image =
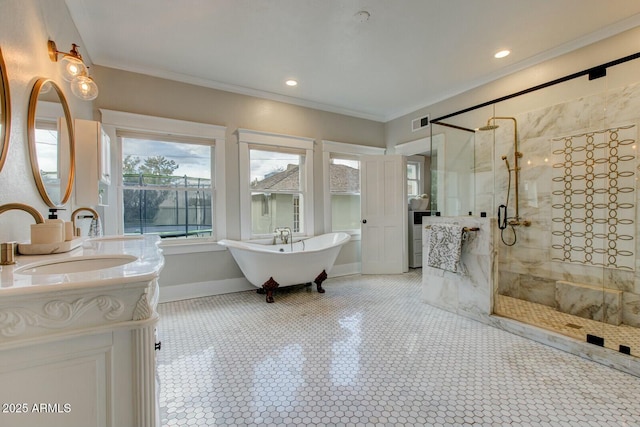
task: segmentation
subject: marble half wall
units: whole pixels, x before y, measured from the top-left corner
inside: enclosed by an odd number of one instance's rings
[[[497,284],[496,277],[496,260],[492,237],[495,229],[495,219],[468,216],[456,216],[454,217],[423,217],[423,242],[422,300],[431,305],[478,320],[486,319],[492,312],[494,290]],[[461,255],[461,262],[464,268],[464,273],[455,273],[428,266],[428,251],[431,232],[426,228],[435,223],[452,223],[471,228],[479,228],[479,231],[469,231],[467,239],[463,241]]]

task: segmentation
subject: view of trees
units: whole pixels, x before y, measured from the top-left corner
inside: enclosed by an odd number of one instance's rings
[[[124,184],[153,187],[154,186],[170,186],[173,179],[172,174],[180,166],[173,160],[169,160],[162,156],[146,157],[143,162],[139,157],[127,155],[123,163],[123,176]],[[144,222],[152,222],[157,214],[159,205],[168,197],[170,192],[165,190],[154,191],[134,190],[125,190],[123,195],[124,219],[125,224]]]

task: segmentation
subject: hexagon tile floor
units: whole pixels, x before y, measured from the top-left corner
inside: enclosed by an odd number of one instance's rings
[[[420,270],[397,276],[350,276],[326,280],[326,294],[318,294],[313,287],[286,288],[275,295],[275,304],[266,304],[263,296],[251,291],[161,304],[159,332],[163,344],[158,356],[162,426],[450,426],[640,426],[640,379],[469,319],[420,303]]]

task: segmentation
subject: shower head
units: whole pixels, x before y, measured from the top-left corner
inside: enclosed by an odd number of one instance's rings
[[[487,125],[479,128],[476,130],[483,131],[494,130],[498,128],[500,126],[496,125],[492,125],[488,124]]]

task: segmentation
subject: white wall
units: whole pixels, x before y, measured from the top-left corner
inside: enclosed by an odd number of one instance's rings
[[[12,1],[2,0],[1,4],[0,23],[0,44],[8,74],[11,102],[11,127],[8,157],[0,175],[0,204],[16,202],[29,204],[45,214],[48,208],[42,200],[37,190],[29,163],[27,131],[27,114],[30,92],[36,80],[41,77],[51,78],[61,87],[65,94],[73,117],[82,118],[92,118],[92,102],[81,101],[73,96],[67,83],[60,76],[60,64],[50,61],[47,50],[47,39],[55,40],[59,50],[69,50],[72,43],[83,44],[67,10],[64,0],[28,0]],[[10,211],[0,216],[0,241],[4,242],[13,240],[22,241],[29,240],[29,224],[33,223],[32,216],[20,211]],[[60,217],[66,219],[70,218],[70,210],[61,213]],[[86,52],[80,47],[81,54],[87,59]]]

